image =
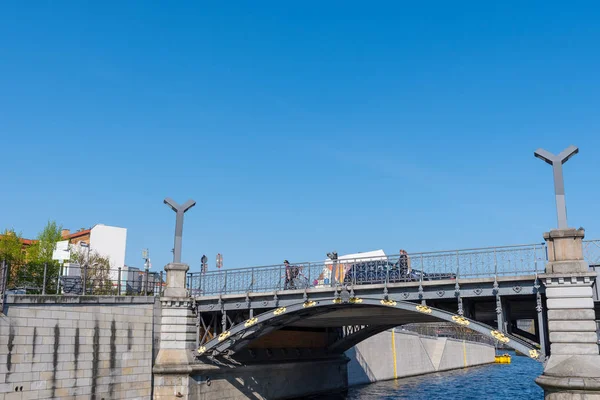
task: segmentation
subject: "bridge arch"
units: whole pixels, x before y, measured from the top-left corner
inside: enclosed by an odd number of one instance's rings
[[[305,319],[325,319],[331,317],[339,321],[346,319],[346,325],[353,325],[352,315],[375,309],[386,310],[387,314],[391,316],[395,314],[410,318],[414,318],[414,322],[433,322],[446,321],[465,327],[498,341],[515,350],[527,355],[536,360],[542,362],[544,357],[533,345],[515,336],[500,332],[491,326],[439,309],[406,301],[390,298],[386,299],[370,296],[349,298],[344,301],[338,296],[327,298],[321,298],[317,300],[300,300],[296,303],[283,307],[275,308],[235,325],[198,348],[195,356],[202,357],[213,357],[223,355],[230,355],[245,348],[248,344],[262,336],[284,327],[289,326]],[[341,339],[329,346],[327,350],[332,353],[342,353],[363,340],[385,330],[403,324],[389,320],[380,324],[365,327]]]

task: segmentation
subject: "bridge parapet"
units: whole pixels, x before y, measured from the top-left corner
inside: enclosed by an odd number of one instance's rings
[[[358,258],[349,260],[309,262],[302,262],[293,264],[290,279],[284,264],[243,268],[201,273],[192,273],[187,275],[187,287],[193,297],[203,296],[254,293],[278,291],[289,289],[305,289],[333,287],[338,284],[359,285],[412,282],[429,282],[451,279],[490,278],[500,277],[534,275],[546,272],[546,265],[550,260],[548,254],[549,247],[544,243],[535,244],[480,248],[432,252],[414,253],[408,254],[409,268],[403,266],[400,255],[381,257]],[[582,248],[580,260],[586,261],[589,265],[600,265],[600,240],[581,241]],[[551,254],[554,258],[554,247]]]

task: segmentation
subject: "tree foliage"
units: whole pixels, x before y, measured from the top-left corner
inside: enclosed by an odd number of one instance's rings
[[[23,251],[23,245],[22,241],[21,234],[15,232],[14,229],[6,229],[0,236],[0,260],[5,261],[12,264],[15,263],[22,263],[25,258]]]
[[[45,262],[53,262],[52,256],[57,242],[62,240],[62,226],[58,225],[55,221],[48,221],[46,225],[40,233],[36,236],[37,241],[28,248],[27,257],[28,262],[42,263]]]
[[[14,286],[25,259],[25,255],[23,251],[23,245],[21,235],[12,229],[6,229],[0,236],[0,263],[6,263],[8,270],[8,282],[7,280],[8,287]]]
[[[0,259],[5,259],[9,264],[9,271],[8,288],[28,288],[30,292],[41,292],[44,285],[44,274],[46,278],[46,293],[55,293],[60,266],[57,261],[52,260],[52,254],[56,244],[61,238],[61,227],[54,221],[48,221],[45,227],[38,234],[35,240],[27,248],[20,235],[12,231],[6,231],[4,235],[0,237]]]
[[[88,249],[78,246],[72,246],[71,251],[71,258],[70,263],[79,264],[81,271],[81,275],[86,277],[86,289],[88,293],[99,294],[112,294],[116,289],[112,281],[117,279],[111,276],[110,265],[110,259],[100,254],[93,250],[88,251]]]

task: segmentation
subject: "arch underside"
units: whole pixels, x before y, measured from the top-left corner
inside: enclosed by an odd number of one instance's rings
[[[335,328],[354,326],[360,327],[330,343],[325,350],[331,354],[340,354],[367,338],[390,328],[410,323],[438,322],[443,321],[450,322],[470,329],[504,344],[539,361],[543,358],[533,345],[513,335],[499,332],[494,328],[482,323],[442,310],[405,301],[392,299],[390,295],[389,301],[372,297],[354,298],[344,303],[338,298],[333,297],[316,301],[301,301],[296,304],[270,310],[234,326],[228,331],[222,333],[199,348],[197,356],[203,358],[208,357],[212,358],[236,353],[244,349],[252,342],[274,331],[284,328],[288,329]]]

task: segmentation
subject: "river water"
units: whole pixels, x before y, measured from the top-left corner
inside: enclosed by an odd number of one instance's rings
[[[535,384],[534,379],[541,374],[543,369],[542,364],[527,357],[517,356],[512,352],[512,364],[494,364],[395,380],[376,383],[349,389],[346,400],[373,400],[384,399],[395,400],[399,399],[410,400],[462,399],[466,400],[487,399],[536,400],[543,400],[543,390]]]

